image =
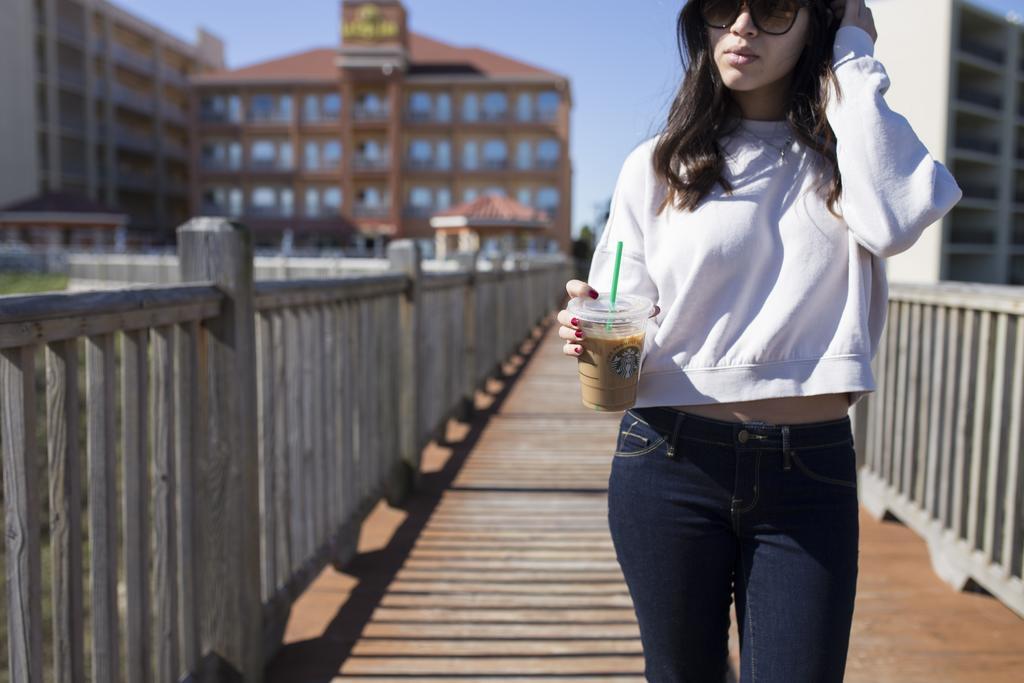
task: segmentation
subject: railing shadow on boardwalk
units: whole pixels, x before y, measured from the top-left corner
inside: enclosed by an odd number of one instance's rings
[[[358,554],[343,570],[356,584],[340,608],[317,637],[286,644],[268,665],[266,683],[284,683],[294,681],[328,680],[339,671],[402,565],[408,557],[446,491],[450,488],[476,445],[487,422],[500,409],[523,368],[536,350],[543,334],[543,327],[535,330],[503,368],[502,377],[493,379],[475,398],[476,408],[471,422],[450,425],[435,447],[446,451],[441,468],[423,475],[421,489],[404,504],[394,507],[403,517],[397,527],[389,527],[387,545],[382,548]]]

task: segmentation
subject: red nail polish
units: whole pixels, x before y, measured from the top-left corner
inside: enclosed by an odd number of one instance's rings
[[[582,349],[581,347],[577,347],[574,352],[577,354],[581,354],[582,353]]]
[[[575,318],[575,317],[571,319],[571,324],[574,326],[578,326],[579,322],[578,318]]]
[[[582,330],[576,330],[576,332],[575,333],[577,338],[581,338],[583,337],[583,333]]]
[[[598,292],[595,290],[590,290],[589,294],[591,298],[596,299],[598,298]]]

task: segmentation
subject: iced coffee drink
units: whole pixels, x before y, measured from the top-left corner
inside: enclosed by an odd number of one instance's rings
[[[582,401],[585,406],[599,411],[622,411],[634,406],[643,356],[647,324],[653,309],[653,303],[645,297],[624,294],[619,296],[612,311],[610,301],[576,298],[569,302],[568,311],[579,320],[579,327],[583,330],[582,353],[577,359]]]

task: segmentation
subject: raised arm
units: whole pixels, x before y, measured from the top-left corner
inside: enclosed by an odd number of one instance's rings
[[[874,43],[871,35],[861,26],[844,25],[837,32],[834,47],[834,66],[842,97],[831,91],[826,110],[827,117],[836,135],[838,164],[843,184],[840,208],[849,229],[858,243],[879,257],[888,257],[909,249],[927,227],[944,216],[962,198],[962,191],[947,168],[932,157],[906,119],[889,108],[883,97],[891,84],[884,67],[874,56]]]

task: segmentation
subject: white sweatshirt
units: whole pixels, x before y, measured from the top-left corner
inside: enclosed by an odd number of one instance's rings
[[[725,194],[718,183],[692,213],[669,207],[659,216],[654,214],[667,189],[652,168],[653,137],[632,151],[624,162],[614,191],[608,220],[596,248],[587,282],[606,297],[610,289],[616,241],[624,241],[618,291],[646,295],[662,308],[650,322],[635,407],[690,405],[848,392],[851,405],[877,387],[870,367],[886,320],[888,292],[884,258],[910,249],[926,227],[938,221],[963,195],[950,172],[930,155],[905,118],[890,110],[883,98],[890,81],[881,63],[873,57],[873,41],[860,27],[842,27],[837,33],[833,61],[844,98],[830,101],[826,114],[836,136],[838,163],[843,182],[838,219],[826,210],[827,181],[819,194],[813,188],[821,182],[822,156],[795,141],[779,159],[790,133],[786,121],[742,120],[740,130],[722,141],[733,194]]]

